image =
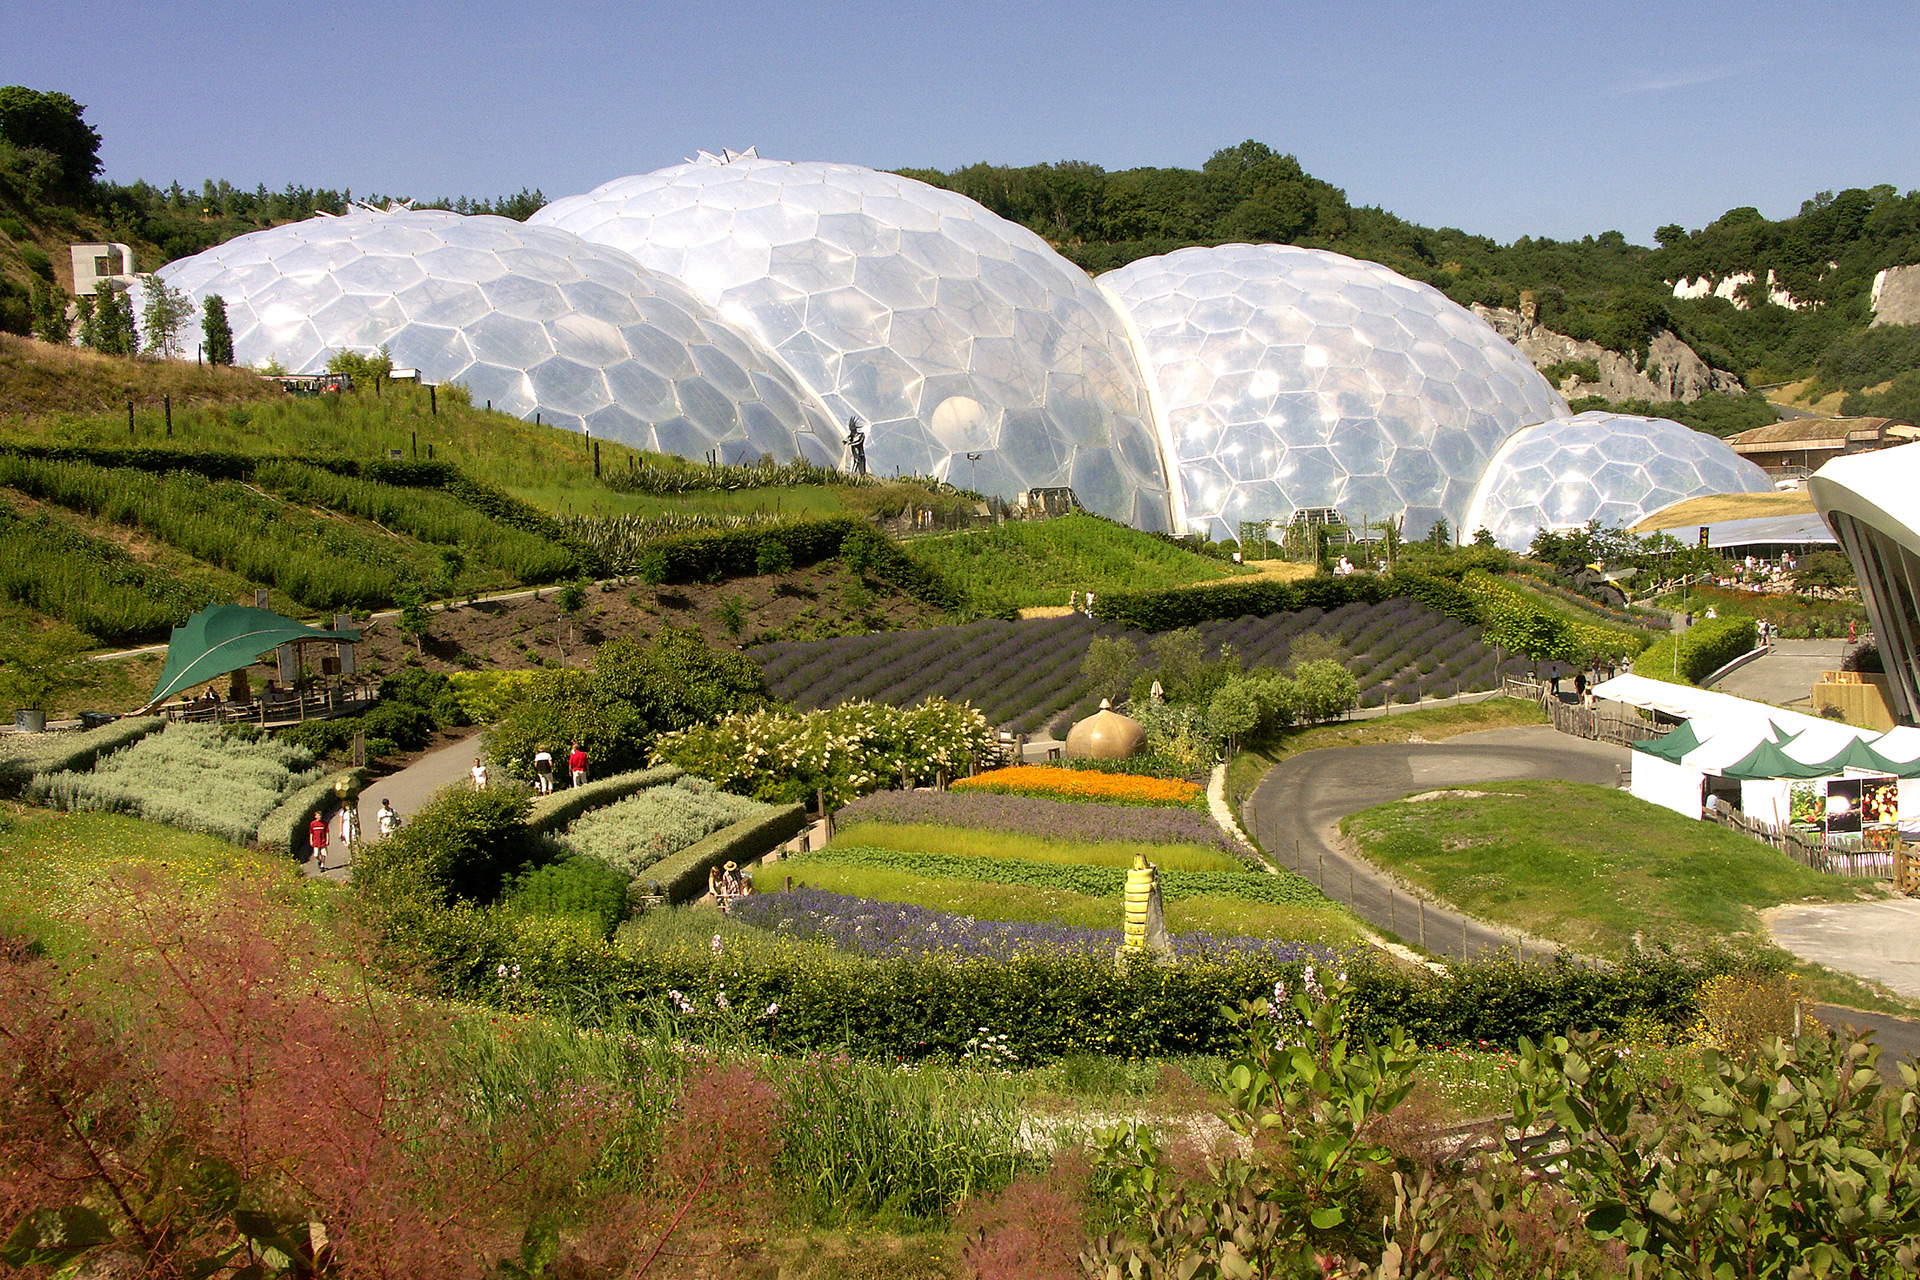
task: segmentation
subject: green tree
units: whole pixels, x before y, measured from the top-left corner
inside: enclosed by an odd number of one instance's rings
[[[233,335],[224,299],[219,295],[209,295],[203,301],[202,322],[203,353],[208,365],[231,365],[234,361]]]
[[[176,356],[180,330],[192,313],[192,303],[186,294],[170,285],[157,274],[150,274],[143,278],[145,298],[140,323],[146,336],[146,352],[170,359]]]
[[[17,148],[47,154],[57,164],[61,182],[71,194],[85,191],[102,168],[98,156],[100,135],[84,121],[84,107],[64,92],[37,91],[20,85],[0,86],[0,140]]]
[[[490,787],[485,790],[450,788],[439,794],[390,836],[370,846],[358,856],[354,870],[354,890],[383,909],[444,907],[460,903],[484,905],[495,901],[510,876],[540,859],[540,847],[525,827],[528,805],[526,794],[512,787]]]
[[[84,655],[88,647],[86,637],[64,628],[46,631],[27,631],[0,643],[0,699],[11,703],[13,709],[47,710],[51,702],[65,694],[85,686],[92,672]]]
[[[92,301],[90,326],[85,323],[87,316],[83,311],[82,339],[92,349],[108,355],[133,356],[137,349],[137,335],[130,301],[103,280],[97,285]]]
[[[1843,554],[1833,551],[1820,551],[1804,557],[1791,575],[1796,591],[1808,594],[1837,593],[1855,586],[1855,578],[1851,563]]]
[[[57,287],[35,280],[30,286],[29,302],[30,320],[33,336],[44,342],[65,345],[72,339],[72,325],[66,313],[65,297]]]
[[[1090,641],[1081,665],[1081,674],[1087,680],[1092,694],[1109,699],[1118,698],[1130,687],[1140,662],[1139,652],[1132,642],[1122,637],[1096,637]]]
[[[399,606],[397,625],[401,633],[413,641],[417,654],[424,655],[424,642],[430,626],[430,615],[424,593],[417,584],[407,583],[396,594],[396,602]]]
[[[390,376],[394,367],[391,352],[384,343],[373,355],[343,349],[335,352],[329,359],[326,367],[328,372],[348,375],[357,383],[369,383],[379,378]]]
[[[1426,537],[1426,541],[1432,548],[1441,549],[1449,547],[1452,541],[1450,525],[1444,517],[1436,518],[1434,523],[1430,528]]]

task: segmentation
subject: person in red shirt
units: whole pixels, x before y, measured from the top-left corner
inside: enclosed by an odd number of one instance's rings
[[[322,872],[327,871],[326,860],[329,840],[328,823],[323,813],[316,812],[308,828],[310,845],[318,870]]]
[[[585,784],[587,780],[588,760],[587,752],[577,743],[573,743],[567,759],[572,786],[577,787]]]

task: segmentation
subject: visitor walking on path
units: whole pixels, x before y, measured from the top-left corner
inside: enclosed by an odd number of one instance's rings
[[[389,799],[383,798],[377,814],[377,823],[380,833],[383,838],[391,835],[400,824],[400,818],[393,808]]]
[[[353,848],[360,840],[360,825],[357,808],[357,799],[350,799],[342,807],[340,819],[340,843],[344,854],[349,862],[352,860]]]
[[[328,821],[324,813],[316,812],[310,823],[308,828],[311,853],[319,871],[323,872],[327,869]]]
[[[572,745],[567,761],[570,774],[571,786],[578,787],[586,784],[588,769],[588,754],[577,742]]]
[[[533,765],[535,773],[535,783],[537,794],[550,795],[553,791],[554,760],[551,752],[542,746],[533,757]]]
[[[488,770],[482,758],[476,756],[470,772],[475,791],[486,791],[488,784]]]

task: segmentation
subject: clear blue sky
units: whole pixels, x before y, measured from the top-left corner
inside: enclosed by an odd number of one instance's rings
[[[707,149],[754,144],[773,158],[845,160],[884,168],[1085,159],[1108,167],[1198,165],[1214,150],[1252,136],[1288,153],[1357,202],[1507,240],[1526,233],[1569,238],[1616,228],[1643,244],[1669,220],[1696,228],[1737,204],[1783,217],[1814,191],[1888,182],[1905,191],[1920,185],[1919,5],[1912,1],[1692,3],[1298,3],[835,0],[829,3],[665,0],[226,2],[156,0],[16,0],[0,29],[0,81],[68,92],[87,106],[112,180],[301,184],[420,196],[495,195],[530,185],[555,198]]]

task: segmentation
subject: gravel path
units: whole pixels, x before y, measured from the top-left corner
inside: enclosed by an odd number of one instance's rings
[[[358,799],[363,842],[372,843],[380,839],[376,815],[382,799],[390,800],[403,822],[414,814],[435,794],[449,785],[470,785],[470,771],[474,757],[479,753],[479,731],[431,752],[406,768],[384,778],[376,779]],[[351,879],[351,858],[329,867],[322,878],[332,881],[346,881]],[[309,860],[302,866],[309,876],[321,875]],[[333,852],[336,858],[339,852],[337,843]],[[338,828],[337,821],[334,826],[336,841]]]

